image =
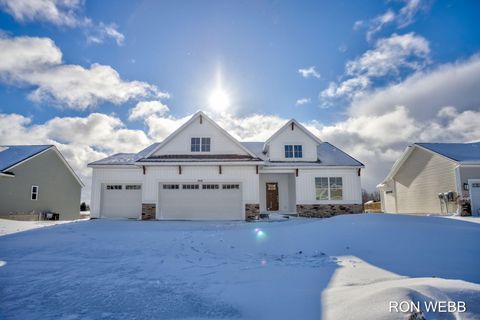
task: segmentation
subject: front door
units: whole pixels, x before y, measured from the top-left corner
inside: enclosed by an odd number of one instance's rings
[[[266,183],[266,205],[267,211],[278,211],[279,207],[278,187],[278,183]]]

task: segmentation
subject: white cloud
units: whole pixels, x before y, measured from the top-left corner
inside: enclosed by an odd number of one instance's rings
[[[0,0],[0,7],[18,21],[23,22],[33,22],[37,21],[49,23],[60,26],[75,28],[82,28],[85,32],[87,36],[87,41],[91,43],[102,43],[106,38],[111,38],[119,45],[123,44],[125,36],[118,31],[118,27],[115,24],[95,23],[90,18],[81,16],[84,4],[84,0]]]
[[[50,38],[22,37],[11,38],[5,37],[0,37],[0,80],[14,85],[23,84],[36,87],[29,97],[33,101],[38,101],[50,100],[62,107],[83,110],[104,101],[120,104],[132,99],[147,97],[166,98],[169,94],[159,91],[156,86],[140,81],[127,81],[122,79],[116,70],[109,66],[97,64],[92,64],[89,69],[78,65],[71,65],[62,63],[62,53]]]
[[[346,97],[350,98],[364,93],[363,91],[369,87],[372,82],[372,78],[378,78],[388,76],[398,76],[402,70],[412,70],[417,71],[422,69],[430,62],[429,57],[430,50],[428,41],[424,38],[413,33],[401,35],[394,34],[387,38],[379,39],[375,44],[374,48],[365,52],[359,57],[346,63],[345,72],[347,79],[339,83],[330,83],[328,88],[321,92],[321,97],[326,98],[331,98]]]
[[[302,99],[298,99],[295,104],[297,106],[299,106],[311,103],[311,99],[309,98],[300,98]]]
[[[428,8],[428,1],[416,0],[403,0],[403,6],[396,12],[391,9],[388,9],[383,13],[371,19],[367,22],[360,20],[354,23],[353,29],[357,30],[365,26],[367,27],[366,37],[368,41],[372,40],[374,35],[380,31],[386,26],[394,23],[398,29],[404,28],[411,24],[415,21],[415,17],[419,11],[426,11]]]
[[[302,77],[306,78],[313,77],[318,79],[321,77],[319,73],[315,70],[315,66],[313,66],[306,68],[302,68],[298,69],[298,71],[301,75]]]
[[[165,105],[158,101],[139,101],[134,108],[130,109],[129,114],[129,120],[133,120],[144,119],[154,115],[162,116],[169,112],[169,108]]]

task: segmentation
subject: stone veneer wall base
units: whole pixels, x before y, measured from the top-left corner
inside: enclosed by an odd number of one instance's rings
[[[260,212],[260,207],[259,203],[253,203],[255,204],[248,203],[246,204],[245,205],[245,220],[254,220],[258,219]]]
[[[298,215],[304,217],[314,217],[323,218],[330,217],[343,214],[348,214],[363,213],[363,204],[303,204],[301,205],[297,205],[296,208]]]
[[[152,220],[156,218],[156,204],[147,204],[143,203],[142,206],[142,220]]]

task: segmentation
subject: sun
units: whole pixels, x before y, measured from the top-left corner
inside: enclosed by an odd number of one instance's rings
[[[230,98],[228,94],[223,90],[221,88],[217,88],[210,94],[208,102],[209,102],[209,107],[215,111],[219,112],[223,112],[227,110],[229,108],[230,104]]]

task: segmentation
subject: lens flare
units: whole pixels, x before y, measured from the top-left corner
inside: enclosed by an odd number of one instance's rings
[[[263,231],[259,228],[255,228],[254,231],[256,234],[257,241],[258,240],[260,240],[266,237],[266,235],[264,231]]]

